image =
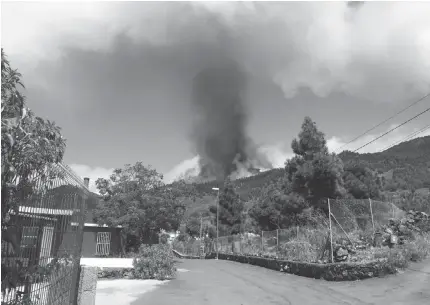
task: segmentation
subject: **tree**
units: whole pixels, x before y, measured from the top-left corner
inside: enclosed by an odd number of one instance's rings
[[[312,121],[310,117],[305,117],[301,131],[298,136],[298,139],[294,139],[291,146],[295,155],[292,159],[287,161],[285,168],[288,180],[291,184],[292,195],[300,202],[303,200],[309,202],[311,206],[318,207],[324,207],[327,198],[343,198],[346,194],[343,179],[343,161],[334,154],[329,154],[324,134],[318,130],[316,124]],[[302,208],[304,210],[305,204]]]
[[[25,104],[25,99],[19,90],[24,87],[21,81],[21,74],[16,70],[12,69],[2,48],[1,53],[1,73],[2,77],[1,98],[1,134],[2,138],[1,149],[1,184],[2,228],[5,220],[9,219],[8,214],[10,210],[16,209],[17,203],[31,196],[36,182],[53,180],[51,165],[62,161],[65,149],[65,140],[61,135],[60,128],[50,121],[36,116]]]
[[[194,213],[190,215],[190,216],[187,220],[185,225],[186,233],[190,236],[195,237],[199,237],[200,233],[200,228],[201,224],[199,214],[195,213]]]
[[[2,48],[1,53],[2,84],[1,93],[2,99],[1,103],[2,143],[1,149],[2,153],[1,170],[2,200],[2,220],[10,209],[16,208],[16,203],[12,199],[22,200],[31,195],[36,180],[49,180],[48,166],[62,161],[65,149],[65,141],[61,134],[60,128],[50,121],[38,117],[29,109],[25,107],[25,99],[18,89],[24,87],[21,81],[21,74],[16,70],[12,69]]]
[[[213,226],[211,219],[212,218],[209,211],[206,211],[202,212],[195,212],[190,215],[186,221],[185,228],[187,234],[192,237],[200,237],[200,233],[202,233],[202,236],[206,236],[206,234],[210,234],[211,233],[211,229]]]
[[[180,224],[185,210],[184,199],[195,195],[192,186],[186,184],[181,181],[166,186],[162,181],[163,176],[149,166],[144,166],[140,161],[133,165],[128,164],[122,169],[115,169],[109,179],[98,178],[96,182],[96,186],[104,199],[97,207],[95,211],[95,215],[98,223],[104,223],[110,225],[122,225],[124,234],[128,235],[127,240],[129,241],[126,246],[127,250],[136,249],[143,243],[155,243],[158,234],[162,229],[166,231],[174,231],[178,230]]]
[[[295,193],[291,193],[291,185],[286,177],[280,177],[264,186],[259,196],[255,201],[249,211],[249,215],[258,226],[260,230],[267,230],[269,231],[289,227],[292,225],[296,225],[298,221],[298,215],[308,206],[306,201]]]
[[[7,242],[11,244],[16,255],[19,256],[18,234],[17,225],[12,223],[10,214],[13,210],[17,214],[18,204],[33,196],[38,183],[38,189],[43,186],[49,186],[49,183],[59,175],[52,169],[53,165],[62,161],[65,149],[65,140],[61,135],[60,128],[53,123],[36,116],[31,110],[26,107],[25,98],[20,92],[24,87],[21,81],[22,75],[11,67],[6,55],[1,48],[1,76],[2,80],[1,89],[1,207],[2,229],[2,243]],[[2,270],[2,290],[16,283],[18,269],[10,267],[5,274]],[[3,280],[3,274],[7,279]],[[22,270],[18,272],[29,272]]]
[[[370,166],[367,162],[358,160],[352,160],[345,162],[343,180],[344,178],[345,187],[349,194],[350,194],[356,199],[366,199],[368,198],[375,199],[379,198],[382,188],[382,180],[371,170]]]
[[[238,195],[235,190],[231,181],[228,177],[224,183],[224,185],[219,197],[219,211],[218,215],[219,223],[219,230],[222,235],[226,234],[230,235],[240,233],[243,219],[242,213],[244,206]],[[216,208],[211,207],[210,210],[212,213],[216,214]]]

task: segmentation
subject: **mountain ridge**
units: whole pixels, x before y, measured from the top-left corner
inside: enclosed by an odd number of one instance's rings
[[[400,143],[384,151],[375,153],[366,153],[362,154],[349,151],[343,151],[338,155],[342,160],[345,163],[354,159],[368,163],[372,170],[376,171],[388,181],[387,183],[394,183],[394,185],[388,185],[386,189],[392,191],[396,188],[403,190],[410,189],[430,188],[430,136],[425,136]],[[267,184],[284,175],[284,168],[274,168],[248,177],[235,180],[233,182],[239,193],[245,194],[249,190],[256,187],[262,187]],[[212,188],[222,186],[222,182],[212,181],[213,182],[199,183],[194,184],[198,191],[206,193],[215,193]]]

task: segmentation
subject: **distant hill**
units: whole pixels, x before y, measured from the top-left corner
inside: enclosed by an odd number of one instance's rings
[[[380,153],[370,153],[362,154],[345,151],[339,154],[340,158],[345,162],[352,160],[366,161],[372,169],[376,171],[383,178],[384,184],[384,189],[388,192],[392,192],[404,190],[411,190],[426,189],[430,188],[430,136],[426,136],[409,141],[401,143]],[[262,187],[266,184],[284,175],[284,168],[276,168],[255,175],[247,178],[239,179],[234,181],[235,186],[242,199],[246,200],[249,196],[251,189]],[[221,187],[220,182],[208,182],[195,185],[198,191],[206,194],[215,196],[216,192],[211,189],[214,187]],[[193,210],[199,210],[198,203],[193,203]],[[206,197],[204,206],[206,206],[210,200]]]
[[[415,190],[430,187],[430,135],[405,142],[399,144],[380,153],[373,153],[361,154],[345,151],[339,155],[344,162],[356,159],[368,162],[371,167],[378,172],[380,176],[385,180],[384,187],[387,191],[408,190]]]

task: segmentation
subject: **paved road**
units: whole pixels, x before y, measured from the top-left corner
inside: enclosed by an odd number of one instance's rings
[[[178,272],[177,278],[151,292],[146,293],[138,298],[132,305],[224,305],[294,304],[302,305],[325,304],[384,304],[421,305],[430,304],[430,261],[412,266],[416,271],[409,270],[401,274],[382,279],[378,278],[352,282],[329,282],[322,280],[316,280],[278,272],[255,266],[220,260],[181,260],[177,268],[189,270],[185,272]]]

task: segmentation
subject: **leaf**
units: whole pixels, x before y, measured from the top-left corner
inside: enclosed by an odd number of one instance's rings
[[[3,120],[10,129],[16,128],[19,124],[18,125],[19,121],[18,117],[13,117],[11,118],[3,119]]]
[[[22,114],[21,119],[24,119],[27,115],[27,109],[25,108],[22,109]]]
[[[6,136],[7,136],[11,147],[14,146],[14,142],[15,144],[13,137],[12,138],[11,134],[7,133]]]
[[[9,227],[6,230],[2,231],[2,240],[3,240],[10,243],[12,246],[13,250],[15,254],[19,254],[18,232],[17,228],[15,226],[11,227],[13,226]]]

